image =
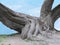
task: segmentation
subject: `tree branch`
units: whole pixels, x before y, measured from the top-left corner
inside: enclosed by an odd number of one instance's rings
[[[5,25],[10,28],[15,30],[19,32],[21,32],[21,30],[24,26],[11,21],[10,20],[5,17],[7,16],[2,15],[3,13],[2,11],[2,14],[0,10],[0,21]]]
[[[0,10],[1,12],[0,13],[2,13],[2,15],[6,16],[6,18],[8,18],[10,20],[14,22],[17,22],[18,23],[19,20],[21,21],[19,23],[21,24],[21,22],[22,22],[22,24],[25,23],[25,21],[23,17],[22,20],[19,19],[18,21],[17,19],[13,18],[17,16],[15,13],[15,12],[9,9],[7,7],[5,7],[4,6],[0,4]],[[23,21],[22,21],[23,20]]]
[[[0,21],[8,27],[12,29],[17,30],[19,33],[23,27],[24,27],[27,22],[27,19],[33,19],[38,17],[33,17],[26,14],[15,12],[10,9],[6,7],[0,3]]]
[[[51,18],[52,16],[53,25],[54,27],[54,23],[60,16],[60,3],[59,5],[55,7],[52,11]]]
[[[54,1],[55,0],[45,0],[42,6],[41,10],[41,14],[40,18],[44,19],[51,11],[52,5]]]

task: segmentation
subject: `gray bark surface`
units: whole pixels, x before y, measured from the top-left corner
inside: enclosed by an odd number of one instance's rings
[[[44,40],[47,41],[48,44],[48,42],[51,39],[53,40],[54,43],[54,40],[57,40],[58,41],[57,39],[60,38],[59,36],[56,35],[59,35],[60,33],[54,29],[54,23],[60,17],[60,4],[53,9],[52,9],[52,5],[53,5],[54,0],[45,0],[42,6],[42,8],[41,8],[41,16],[40,17],[33,17],[26,14],[15,12],[13,10],[10,9],[5,6],[3,4],[0,3],[0,20],[5,25],[8,27],[15,30],[15,31],[18,31],[19,33],[21,33],[21,37],[23,39],[27,38],[27,39],[30,39],[30,40],[39,40],[39,41]],[[53,38],[55,38],[53,39]],[[55,36],[55,37],[54,37]],[[56,37],[57,36],[57,37]]]

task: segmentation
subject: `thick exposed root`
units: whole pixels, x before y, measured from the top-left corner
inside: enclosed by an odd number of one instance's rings
[[[27,23],[23,29],[22,28],[21,38],[24,39],[27,37],[27,34],[29,30],[30,26],[29,22],[28,25]]]
[[[44,34],[43,29],[45,31],[49,30],[46,24],[44,23],[39,24],[39,21],[38,20],[34,20],[30,19],[29,21],[22,30],[21,36],[24,40],[26,38],[32,40],[41,40],[42,35]],[[39,36],[39,34],[40,34],[40,35]],[[40,38],[40,36],[41,36],[41,37]]]
[[[31,38],[35,30],[35,21],[33,20],[31,20],[30,28],[28,33],[27,35],[28,39],[30,36]]]

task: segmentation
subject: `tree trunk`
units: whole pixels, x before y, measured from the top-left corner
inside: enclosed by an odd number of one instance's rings
[[[52,9],[51,10],[52,6],[52,5],[54,1],[55,0],[45,0],[42,6],[41,10],[41,14],[40,19],[47,24],[50,28],[51,29],[53,25],[52,26],[52,21],[53,21],[51,17],[51,13]]]
[[[59,14],[60,16],[60,5],[59,5],[52,10],[51,7],[52,9],[52,5],[54,1],[55,0],[45,0],[43,6],[42,4],[41,12],[41,16],[39,17],[33,17],[26,14],[15,12],[12,10],[6,7],[0,3],[0,21],[8,27],[15,30],[15,31],[19,31],[17,32],[21,33],[21,38],[25,39],[26,38],[32,40],[45,40],[47,37],[48,39],[52,37],[53,33],[55,32],[54,29],[54,23],[56,20],[56,19],[60,17]]]

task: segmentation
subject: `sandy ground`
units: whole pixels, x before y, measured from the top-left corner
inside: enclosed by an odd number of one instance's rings
[[[59,35],[56,35],[56,34],[51,37],[53,38],[48,38],[50,39],[46,38],[45,41],[33,41],[25,39],[26,40],[21,39],[20,34],[16,34],[18,35],[9,36],[5,38],[4,39],[1,43],[0,41],[0,45],[60,45],[60,35],[59,37],[60,33]]]
[[[39,45],[42,44],[38,41],[32,41],[25,39],[26,40],[21,39],[20,35],[16,35],[12,36],[9,36],[5,38],[1,43],[0,41],[0,45]]]

